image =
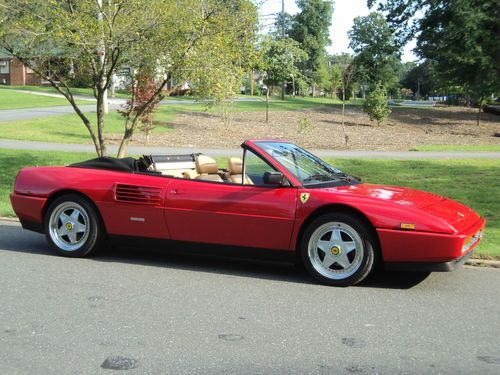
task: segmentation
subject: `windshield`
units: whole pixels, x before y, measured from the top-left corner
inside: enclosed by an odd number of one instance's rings
[[[343,185],[347,183],[358,183],[358,180],[344,173],[340,170],[331,166],[317,157],[296,145],[282,142],[255,142],[260,147],[274,159],[295,176],[304,186],[321,184],[322,185],[326,184]]]

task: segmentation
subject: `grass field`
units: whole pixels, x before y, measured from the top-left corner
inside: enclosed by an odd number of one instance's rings
[[[0,90],[0,110],[29,108],[44,107],[59,106],[70,105],[66,99],[32,94],[6,90],[2,88]],[[84,101],[78,101],[77,103],[84,104],[88,104],[92,102]]]
[[[7,139],[62,143],[92,143],[89,135],[80,118],[75,114],[52,116],[7,122],[2,123],[0,138]],[[171,130],[165,124],[174,120],[176,115],[181,112],[217,112],[221,111],[221,106],[211,106],[206,103],[198,103],[168,104],[162,105],[154,115],[154,120],[163,124],[155,127],[152,133],[159,133]],[[326,105],[337,106],[341,104],[330,99],[318,98],[291,98],[284,101],[273,99],[270,107],[270,111],[296,110]],[[123,134],[124,118],[115,111],[110,111],[105,120],[105,130],[106,134],[116,133]],[[235,103],[231,110],[238,112],[260,112],[265,111],[265,103],[261,101],[243,101]],[[62,105],[67,104],[67,100],[13,92],[11,94],[26,96],[30,103],[38,102],[44,103],[46,99],[62,101]],[[86,113],[87,117],[95,124],[95,113]],[[3,93],[0,89],[0,101]]]
[[[91,139],[87,129],[79,117],[74,113],[69,115],[65,115],[44,117],[37,119],[22,120],[4,123],[1,123],[2,132],[0,138],[8,139],[46,142],[65,143],[92,143]],[[124,118],[115,111],[106,114],[105,127],[106,134],[115,133],[123,134]],[[162,132],[169,131],[168,127],[162,126],[158,126],[152,131],[157,132]],[[87,113],[86,115],[94,125],[96,124],[95,113]],[[168,113],[161,117],[165,119],[169,118]]]
[[[311,107],[312,106],[337,104],[336,105],[342,104],[340,100],[320,97],[311,98],[309,97],[304,98],[298,97],[287,97],[286,101],[282,101],[277,97],[271,97],[271,107],[282,108],[273,110],[291,110]],[[50,93],[59,93],[53,87],[49,86],[2,86],[1,89],[8,90],[15,90],[32,91]],[[71,88],[72,93],[75,95],[93,96],[93,90],[90,88]],[[165,100],[186,101],[194,100],[195,98],[191,96],[173,96],[171,97],[166,97]],[[260,111],[260,105],[251,102],[248,106],[242,103],[238,103],[237,110],[248,110],[243,108],[247,107],[250,110],[258,107]],[[237,97],[246,99],[250,98],[262,100],[261,105],[264,106],[265,100],[265,96],[258,96],[238,95]],[[125,92],[117,91],[114,97],[127,99],[131,96]],[[355,100],[348,102],[351,105],[359,105],[363,102],[360,100]]]
[[[336,99],[318,97],[314,98],[308,97],[287,97],[285,101],[277,97],[270,98],[269,111],[290,111],[323,106],[331,106],[340,107],[342,103]],[[155,116],[161,115],[162,112],[181,112],[179,111],[194,112],[206,111],[211,112],[219,112],[223,109],[221,105],[211,105],[210,102],[198,101],[200,102],[181,104],[169,104],[162,105]],[[248,99],[234,102],[229,108],[230,111],[239,112],[264,112],[266,108],[265,97],[251,97],[247,96],[240,99]],[[193,98],[179,97],[170,97],[166,100],[179,101],[195,100]],[[346,102],[346,106],[356,106],[360,105],[358,100]]]
[[[491,145],[423,145],[414,147],[409,151],[425,151],[448,152],[500,152],[500,144],[494,145],[495,144]]]
[[[456,160],[415,160],[411,161],[351,159],[327,160],[332,164],[351,174],[362,177],[366,182],[406,186],[426,190],[446,196],[461,202],[473,208],[488,220],[484,241],[478,246],[476,255],[482,257],[500,258],[500,177],[498,173],[500,166],[500,161],[483,159],[477,160],[460,159]],[[94,153],[41,152],[0,149],[0,216],[13,216],[8,196],[12,188],[14,179],[19,169],[24,166],[37,165],[63,165],[95,157]],[[226,160],[221,158],[218,163],[222,167]]]

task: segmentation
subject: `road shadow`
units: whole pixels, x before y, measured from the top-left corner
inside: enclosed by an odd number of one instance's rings
[[[241,259],[217,255],[217,246],[213,246],[213,252],[208,246],[206,254],[194,253],[178,245],[171,245],[166,249],[115,246],[110,244],[90,259],[96,262],[106,262],[130,264],[218,274],[285,282],[316,285],[315,281],[311,279],[303,267],[289,262],[258,259]],[[41,255],[46,256],[58,256],[48,245],[44,235],[27,231],[16,225],[0,225],[0,252],[7,251]],[[355,287],[360,288],[405,289],[410,289],[416,286],[426,279],[429,274],[377,271]]]

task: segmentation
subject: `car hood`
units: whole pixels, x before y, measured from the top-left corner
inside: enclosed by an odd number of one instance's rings
[[[321,189],[327,191],[334,191],[338,194],[341,193],[358,196],[370,197],[408,207],[415,208],[421,208],[436,204],[447,199],[439,195],[414,189],[401,187],[383,185],[367,184],[361,184]]]
[[[362,200],[378,201],[386,206],[393,205],[406,215],[411,216],[409,212],[419,213],[423,216],[436,219],[432,225],[432,229],[427,225],[423,226],[429,230],[443,232],[460,232],[468,228],[476,223],[480,219],[479,215],[470,208],[462,204],[439,195],[414,189],[401,187],[383,185],[367,184],[363,183],[354,185],[321,189],[330,192],[335,191],[335,194],[345,195],[353,198],[356,197]],[[429,219],[425,221],[430,224]],[[441,227],[440,231],[437,227]]]

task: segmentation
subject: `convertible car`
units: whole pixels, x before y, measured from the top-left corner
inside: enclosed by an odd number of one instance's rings
[[[50,246],[62,256],[81,257],[92,254],[110,240],[135,241],[144,245],[152,239],[166,247],[174,243],[184,246],[207,244],[212,247],[236,252],[250,250],[258,254],[269,252],[291,255],[301,261],[311,276],[321,283],[338,286],[352,285],[361,281],[378,265],[391,269],[438,271],[453,270],[468,259],[481,238],[486,221],[470,208],[439,195],[407,188],[368,184],[335,168],[294,144],[277,140],[247,140],[242,145],[242,158],[229,158],[225,169],[209,156],[201,154],[177,155],[145,155],[139,158],[99,158],[63,167],[31,167],[22,169],[17,176],[11,199],[12,205],[24,228],[45,234]]]

